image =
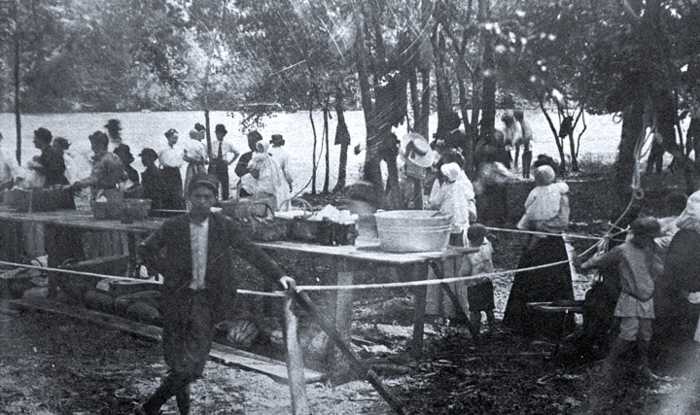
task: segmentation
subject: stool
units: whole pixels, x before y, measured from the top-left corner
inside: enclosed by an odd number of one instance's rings
[[[568,317],[571,313],[576,314],[583,314],[583,301],[571,301],[571,304],[560,304],[556,301],[550,302],[530,302],[526,304],[528,308],[546,313],[558,313],[562,314],[562,331],[555,344],[555,349],[551,357],[557,356],[566,335],[566,322]]]

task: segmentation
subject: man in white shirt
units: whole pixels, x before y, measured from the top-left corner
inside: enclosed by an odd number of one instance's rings
[[[184,154],[183,150],[180,146],[176,146],[179,137],[177,130],[171,128],[164,133],[169,146],[159,152],[159,161],[161,165],[161,176],[163,193],[162,198],[162,208],[172,210],[183,210],[185,207],[183,196],[183,183],[180,169],[184,162]]]
[[[229,165],[237,159],[240,153],[230,142],[224,140],[227,130],[223,124],[217,124],[215,128],[215,133],[217,140],[213,145],[209,173],[216,176],[221,184],[221,199],[226,201],[229,197]]]

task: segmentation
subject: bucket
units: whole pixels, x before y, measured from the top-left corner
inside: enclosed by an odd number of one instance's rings
[[[451,217],[439,214],[435,211],[425,210],[398,210],[375,213],[380,246],[381,249],[390,252],[417,252],[442,251],[447,247],[451,226]]]

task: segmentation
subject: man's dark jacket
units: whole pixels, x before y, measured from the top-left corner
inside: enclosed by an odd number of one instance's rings
[[[265,275],[277,279],[283,276],[283,272],[268,255],[244,236],[231,219],[219,213],[211,213],[209,219],[207,261],[205,280],[206,292],[215,319],[219,321],[235,317],[232,310],[238,282],[232,259],[235,254],[253,265]],[[189,312],[182,307],[187,290],[192,279],[192,260],[190,232],[190,221],[187,214],[166,220],[157,231],[141,244],[140,253],[146,264],[163,275],[162,307],[164,320],[181,319],[185,317],[182,313]]]

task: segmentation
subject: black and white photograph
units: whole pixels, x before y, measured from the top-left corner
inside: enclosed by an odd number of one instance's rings
[[[0,0],[0,415],[364,415],[601,414],[680,415],[700,413],[700,0]]]

